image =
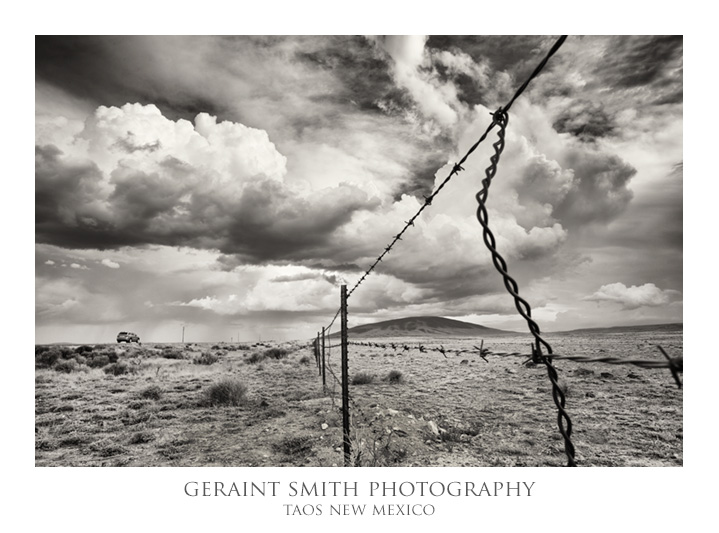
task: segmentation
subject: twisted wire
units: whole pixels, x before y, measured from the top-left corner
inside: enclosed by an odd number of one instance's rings
[[[483,239],[486,246],[491,253],[494,266],[502,276],[505,287],[514,300],[515,306],[519,313],[527,322],[529,329],[535,340],[532,350],[534,359],[543,362],[547,368],[548,376],[552,384],[552,396],[558,411],[557,424],[564,440],[565,452],[568,459],[568,466],[576,466],[574,445],[571,441],[572,425],[571,419],[565,409],[566,401],[565,395],[558,383],[559,378],[550,358],[542,356],[542,345],[546,348],[548,354],[552,355],[552,349],[548,342],[541,337],[539,325],[531,318],[531,305],[519,295],[519,288],[517,282],[509,275],[507,264],[497,249],[496,240],[489,226],[489,217],[485,204],[488,197],[489,188],[496,173],[501,154],[505,146],[505,130],[509,119],[506,111],[500,108],[494,114],[494,121],[499,125],[498,139],[493,145],[494,153],[490,158],[490,165],[485,171],[485,177],[482,181],[482,189],[475,195],[478,203],[477,216],[479,222],[483,229]]]
[[[453,176],[464,170],[462,166],[468,158],[486,138],[491,130],[497,125],[496,117],[476,142],[472,145],[459,162],[455,164],[450,172],[437,188],[429,196],[425,197],[425,201],[420,207],[413,217],[410,218],[402,229],[391,241],[388,245],[348,292],[347,297],[349,298],[352,294],[390,251],[394,245],[398,242],[409,227],[414,225],[414,222],[426,208],[430,205],[435,196],[440,192]],[[564,35],[559,37],[552,47],[541,62],[537,66],[532,73],[517,90],[511,99],[504,108],[499,109],[506,114],[509,110],[514,102],[524,91],[532,80],[538,76],[549,60],[563,44],[568,36]]]
[[[551,57],[559,48],[567,37],[561,36],[529,77],[517,91],[507,105],[494,113],[494,118],[481,137],[453,167],[448,175],[424,202],[414,216],[407,221],[401,230],[346,294],[345,302],[390,251],[414,222],[455,174],[463,170],[462,165],[495,126],[499,126],[498,140],[494,145],[494,155],[490,158],[491,164],[485,171],[486,177],[482,182],[483,188],[476,196],[479,206],[477,212],[478,219],[483,228],[484,242],[492,253],[492,260],[498,271],[503,275],[505,287],[514,298],[517,310],[527,321],[530,331],[536,339],[533,348],[533,356],[535,360],[544,362],[553,386],[553,397],[558,410],[558,425],[565,442],[565,448],[569,466],[576,466],[574,459],[574,447],[571,441],[572,423],[564,408],[566,399],[558,383],[558,376],[550,357],[542,356],[542,345],[547,349],[548,355],[552,353],[551,346],[541,338],[539,327],[531,317],[531,306],[519,296],[517,282],[507,274],[507,264],[496,250],[496,241],[488,226],[488,215],[484,204],[487,198],[489,186],[497,170],[500,155],[504,148],[504,134],[508,119],[507,113],[514,102],[541,71]],[[326,329],[332,326],[342,310],[341,306]],[[340,383],[328,362],[327,364],[335,380]],[[348,399],[358,408],[348,395]],[[446,356],[444,349],[439,350]]]

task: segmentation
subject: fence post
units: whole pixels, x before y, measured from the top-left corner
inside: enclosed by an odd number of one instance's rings
[[[322,373],[323,391],[325,390],[326,386],[325,362],[325,326],[322,329],[322,334],[321,357],[321,367]]]
[[[319,370],[320,364],[319,366],[319,361],[320,347],[319,349],[320,335],[318,331],[317,336],[315,342],[315,348],[316,346],[315,355],[316,365]]]
[[[342,383],[342,400],[343,422],[344,465],[345,467],[350,466],[351,460],[350,429],[349,404],[349,394],[348,384],[349,379],[348,372],[347,322],[347,286],[342,284],[341,289],[341,361]]]

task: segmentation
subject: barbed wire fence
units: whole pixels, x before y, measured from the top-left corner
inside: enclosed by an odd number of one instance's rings
[[[613,365],[631,365],[646,369],[669,369],[678,387],[682,388],[683,356],[670,357],[661,346],[656,346],[665,359],[660,360],[630,359],[610,356],[594,357],[583,355],[555,354],[550,344],[542,337],[539,325],[533,318],[530,304],[520,296],[518,283],[509,275],[507,262],[498,250],[495,236],[491,230],[486,206],[491,184],[496,175],[500,158],[505,146],[505,135],[509,120],[509,111],[513,104],[537,76],[566,40],[567,36],[560,36],[534,70],[514,94],[507,104],[491,113],[492,119],[487,128],[431,194],[425,197],[416,213],[411,217],[350,289],[344,283],[340,288],[340,306],[327,326],[323,327],[312,342],[316,364],[323,383],[323,390],[330,396],[333,408],[342,415],[344,466],[353,466],[350,409],[364,421],[365,426],[374,431],[374,418],[366,414],[352,397],[349,390],[348,345],[375,346],[405,352],[416,349],[421,352],[436,351],[446,357],[450,352],[475,354],[488,363],[488,356],[524,358],[526,363],[545,366],[552,388],[552,395],[557,411],[557,427],[562,437],[568,466],[576,467],[575,450],[572,440],[572,422],[566,407],[566,396],[553,363],[556,359],[584,363],[603,363]],[[348,300],[393,248],[451,179],[464,169],[463,165],[494,128],[498,128],[496,141],[492,145],[493,151],[480,189],[475,196],[478,205],[476,215],[482,230],[483,242],[491,255],[493,264],[502,277],[504,286],[514,301],[516,310],[526,322],[530,333],[534,339],[530,353],[493,351],[480,345],[472,350],[447,350],[444,346],[430,347],[420,344],[415,347],[407,344],[391,343],[350,342],[347,337]],[[341,318],[339,344],[328,344],[330,332],[337,319]],[[341,349],[341,369],[339,378],[331,363],[333,348]],[[354,465],[360,465],[361,452],[357,451],[354,457]],[[341,406],[337,401],[337,387],[341,389]],[[326,384],[329,372],[331,387]]]

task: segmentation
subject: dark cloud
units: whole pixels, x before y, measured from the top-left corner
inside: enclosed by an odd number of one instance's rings
[[[665,86],[670,85],[677,81],[681,82],[681,70],[683,51],[683,36],[619,36],[612,38],[601,62],[597,62],[597,69],[594,73],[596,77],[608,86],[623,88],[631,88],[653,86]]]
[[[412,166],[406,180],[404,180],[394,195],[395,202],[400,199],[402,195],[407,194],[417,197],[428,196],[432,192],[437,171],[447,163],[447,153],[440,150],[427,153],[418,161]]]
[[[362,267],[356,264],[352,263],[340,263],[336,264],[332,263],[308,263],[305,265],[309,268],[316,269],[329,270],[343,272],[360,272],[362,269]]]
[[[446,79],[451,79],[458,89],[458,96],[464,102],[470,105],[480,104],[491,108],[505,104],[507,100],[536,66],[556,38],[544,36],[430,36],[426,45],[435,50],[466,53],[478,64],[485,64],[490,68],[492,82],[486,86],[464,73],[456,73],[452,76],[448,76],[444,68],[439,67],[439,71]],[[505,73],[516,82],[514,87],[501,87],[496,84],[496,75],[499,72]],[[546,67],[546,72],[550,72],[554,67],[550,62]]]
[[[36,176],[35,181],[35,208],[36,242],[53,242],[66,247],[92,247],[103,242],[107,234],[114,230],[106,220],[97,199],[101,196],[102,173],[95,163],[88,161],[80,163],[68,163],[63,160],[61,151],[53,145],[36,146],[35,153]],[[117,242],[118,246],[132,242],[133,241]]]
[[[572,134],[584,141],[590,141],[613,134],[616,127],[613,118],[606,113],[601,103],[593,101],[583,100],[574,100],[558,117],[554,122],[553,126],[558,132],[563,133],[567,132]]]
[[[312,201],[298,197],[283,189],[277,183],[265,181],[247,187],[235,210],[236,214],[227,228],[228,239],[219,248],[224,253],[234,253],[256,262],[275,260],[297,260],[321,257],[327,252],[328,241],[334,230],[348,222],[356,210],[377,208],[380,202],[376,199],[371,199],[363,192],[351,186],[320,192]]]
[[[89,101],[94,105],[121,106],[129,102],[156,105],[168,117],[174,120],[181,119],[191,120],[200,112],[206,112],[218,116],[226,115],[227,109],[222,102],[192,90],[182,84],[165,83],[161,77],[154,76],[148,58],[150,54],[140,48],[141,38],[129,36],[35,36],[35,70],[36,82],[44,82],[61,89],[78,98]]]
[[[564,166],[572,170],[574,175],[571,187],[562,200],[556,203],[553,215],[567,227],[599,222],[605,223],[613,219],[625,210],[634,195],[626,186],[636,173],[636,169],[615,155],[598,152],[574,149],[567,153]]]
[[[428,47],[446,51],[460,50],[473,58],[476,62],[487,61],[494,71],[510,71],[518,75],[525,67],[525,63],[532,63],[546,43],[557,38],[538,36],[500,36],[496,35],[488,36],[476,35],[472,36],[430,36],[427,43]]]
[[[300,196],[274,180],[260,179],[247,184],[237,198],[228,199],[221,189],[208,189],[198,185],[208,178],[201,170],[173,158],[163,158],[156,172],[147,172],[121,165],[112,172],[110,183],[113,191],[103,200],[102,174],[94,163],[79,164],[66,160],[58,149],[51,145],[36,148],[36,241],[65,247],[111,249],[129,245],[142,246],[152,244],[217,249],[226,254],[238,254],[245,262],[286,261],[322,257],[335,230],[349,221],[355,211],[376,208],[380,203],[352,185],[320,190],[309,198]]]
[[[393,101],[400,96],[394,85],[387,61],[378,54],[372,44],[362,37],[328,37],[319,39],[323,46],[317,46],[316,40],[305,47],[300,48],[296,53],[296,58],[330,73],[340,82],[341,90],[332,96],[339,102],[350,103],[365,111],[382,112],[376,103],[381,100]]]

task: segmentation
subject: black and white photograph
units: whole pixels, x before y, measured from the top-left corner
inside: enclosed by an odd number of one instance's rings
[[[341,35],[169,36],[37,35],[35,43],[35,467],[683,467],[683,35]]]

